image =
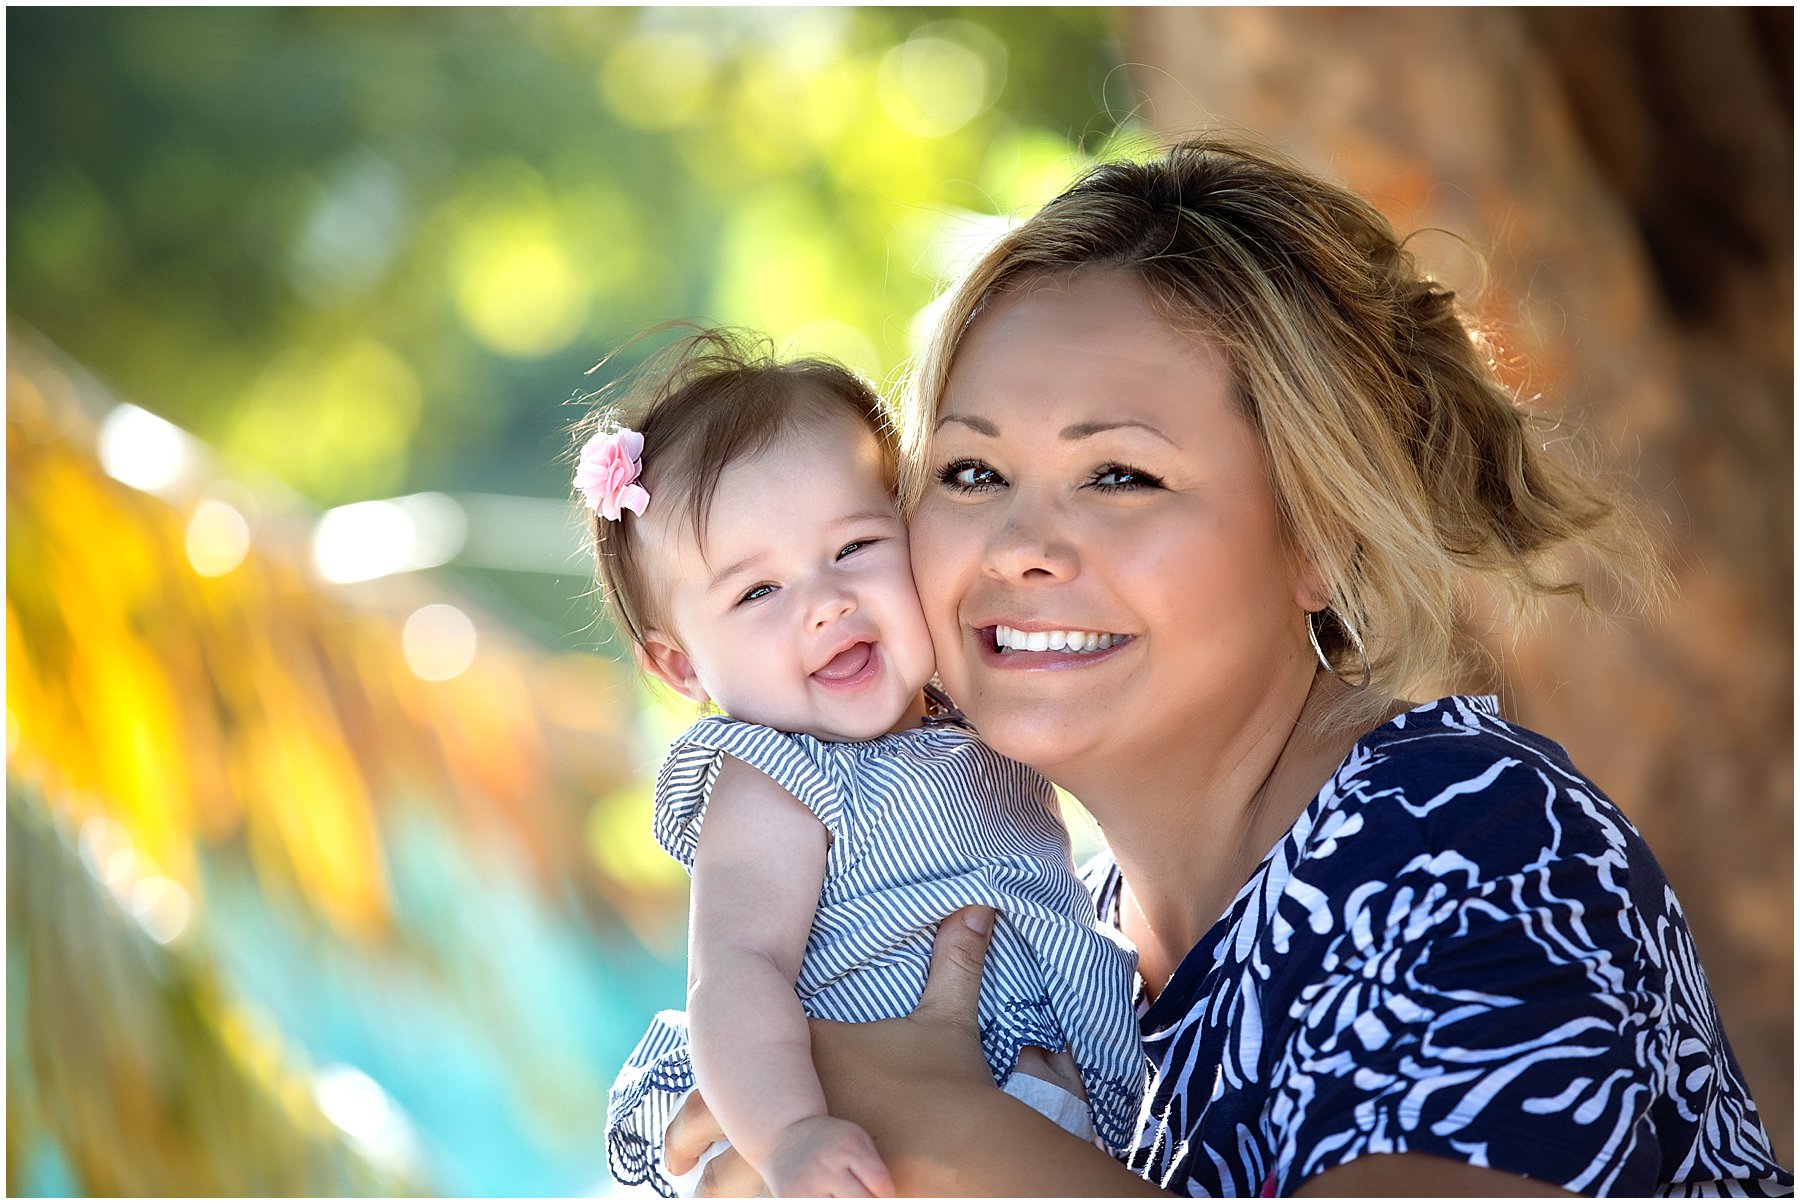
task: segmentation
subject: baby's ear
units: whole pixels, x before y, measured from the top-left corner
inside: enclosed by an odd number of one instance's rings
[[[704,704],[710,700],[694,669],[692,662],[667,633],[652,629],[646,633],[636,648],[637,661],[643,669],[691,701]]]

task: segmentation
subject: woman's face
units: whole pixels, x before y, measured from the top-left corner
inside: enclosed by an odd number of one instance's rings
[[[1323,602],[1315,575],[1285,545],[1259,439],[1235,400],[1226,362],[1215,348],[1169,329],[1134,276],[1118,270],[1093,269],[1031,285],[995,304],[976,320],[956,355],[928,455],[929,484],[911,525],[913,564],[942,679],[992,746],[1078,791],[1104,774],[1152,772],[1160,759],[1249,724],[1272,690],[1305,689],[1312,673],[1302,605]]]

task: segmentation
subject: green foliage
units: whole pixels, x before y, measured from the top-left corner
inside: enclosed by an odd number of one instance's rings
[[[270,471],[324,505],[422,487],[560,495],[566,488],[557,455],[572,395],[600,384],[583,371],[638,330],[673,317],[763,327],[793,348],[830,353],[885,381],[911,352],[910,326],[965,242],[1052,195],[1127,116],[1131,102],[1103,14],[1081,9],[275,9],[9,9],[8,16],[10,307],[135,400],[201,435],[240,466]]]

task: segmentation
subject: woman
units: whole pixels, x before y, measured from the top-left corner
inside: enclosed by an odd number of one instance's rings
[[[1552,742],[1500,721],[1490,699],[1405,700],[1449,666],[1458,586],[1473,573],[1509,589],[1520,602],[1581,590],[1547,564],[1551,553],[1573,549],[1642,593],[1657,579],[1644,540],[1604,491],[1545,458],[1525,419],[1494,382],[1445,290],[1423,278],[1381,217],[1362,201],[1273,157],[1201,140],[1151,164],[1102,166],[1002,241],[958,288],[918,374],[909,413],[913,562],[945,685],[989,743],[1072,791],[1100,821],[1111,857],[1092,872],[1097,906],[1137,946],[1150,1091],[1129,1169],[1043,1125],[985,1082],[971,1011],[987,914],[943,925],[926,998],[908,1020],[814,1028],[815,1055],[834,1111],[868,1128],[908,1194],[1406,1194],[1791,1192],[1731,1055],[1678,905],[1640,836]],[[674,1170],[717,1132],[694,1100],[669,1131]],[[713,1166],[716,1190],[746,1190],[725,1159]]]

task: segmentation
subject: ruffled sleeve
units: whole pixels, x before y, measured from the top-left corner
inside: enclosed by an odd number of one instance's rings
[[[710,793],[726,753],[752,766],[778,783],[818,817],[833,838],[832,861],[838,864],[849,852],[849,816],[845,798],[846,782],[826,769],[825,754],[830,748],[807,736],[793,735],[717,715],[699,721],[675,741],[656,778],[653,830],[657,842],[690,872]]]
[[[622,1186],[649,1185],[662,1196],[672,1197],[678,1194],[663,1160],[664,1133],[695,1082],[688,1046],[687,1018],[682,1012],[666,1011],[657,1014],[615,1081],[609,1095],[606,1149],[609,1171]]]

